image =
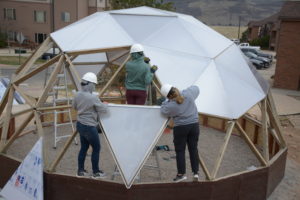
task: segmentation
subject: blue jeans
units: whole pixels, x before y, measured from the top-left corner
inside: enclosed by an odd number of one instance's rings
[[[79,122],[77,122],[77,131],[79,132],[80,136],[81,148],[78,155],[78,171],[84,171],[84,164],[89,145],[91,145],[93,150],[92,153],[91,158],[93,173],[95,173],[99,172],[99,161],[100,147],[101,149],[100,142],[100,137],[99,139],[97,128],[93,126],[84,125]]]

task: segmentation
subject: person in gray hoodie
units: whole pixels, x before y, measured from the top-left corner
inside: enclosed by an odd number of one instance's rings
[[[199,178],[198,172],[199,168],[198,145],[198,140],[200,132],[199,129],[199,122],[198,111],[196,106],[195,101],[199,94],[199,88],[196,86],[192,86],[180,92],[178,89],[168,84],[164,84],[161,89],[161,92],[163,96],[167,97],[167,100],[162,103],[161,108],[161,113],[169,117],[173,118],[174,124],[173,136],[174,136],[173,142],[175,147],[177,168],[177,176],[173,179],[176,183],[187,179],[186,174],[185,152],[186,144],[188,147],[192,171],[193,173],[193,178],[196,182]]]
[[[91,145],[93,150],[91,155],[92,169],[93,171],[92,178],[105,178],[105,173],[99,169],[99,156],[101,147],[97,129],[100,114],[107,111],[107,105],[103,103],[99,100],[98,96],[93,94],[93,92],[97,83],[97,78],[95,74],[91,72],[87,72],[82,78],[81,86],[82,86],[81,91],[77,92],[74,98],[73,103],[73,107],[77,112],[77,123],[76,127],[78,132],[79,132],[81,144],[81,148],[78,155],[78,167],[77,176],[80,177],[87,175],[87,172],[84,167],[84,163],[89,146]]]

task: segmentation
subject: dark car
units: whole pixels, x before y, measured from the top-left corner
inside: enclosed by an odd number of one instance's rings
[[[57,48],[51,48],[41,56],[41,59],[46,60],[52,59],[54,57],[59,54],[60,50]]]
[[[273,56],[269,54],[265,53],[262,52],[256,49],[248,48],[244,47],[246,48],[241,48],[241,50],[243,53],[250,52],[256,54],[258,56],[268,58],[272,63],[273,59]]]
[[[254,59],[262,61],[265,65],[265,67],[269,67],[271,63],[270,59],[263,57],[258,56],[255,54],[251,52],[246,52],[245,54],[248,58],[253,59]]]
[[[257,70],[265,68],[265,65],[262,61],[254,59],[251,59],[246,56],[244,56],[244,57],[249,65],[250,65],[250,64],[254,66]]]

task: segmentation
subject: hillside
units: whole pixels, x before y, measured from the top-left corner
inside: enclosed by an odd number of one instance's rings
[[[176,12],[178,12],[192,15],[197,18],[201,21],[209,25],[229,25],[238,26],[239,16],[241,17],[241,25],[247,25],[248,22],[252,20],[258,20],[263,19],[279,11],[283,3],[283,0],[165,0],[169,2],[173,2],[176,8]]]

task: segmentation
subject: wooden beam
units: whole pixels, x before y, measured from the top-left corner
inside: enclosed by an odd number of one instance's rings
[[[119,67],[111,78],[102,89],[99,94],[99,96],[102,96],[104,93],[113,82],[114,80],[125,65],[128,60],[130,59],[130,54],[125,60]]]
[[[283,137],[283,131],[277,114],[275,106],[274,101],[271,94],[269,92],[267,99],[267,111],[269,115],[270,120],[270,124],[276,131],[278,137],[281,142],[280,141],[280,146],[282,147],[286,147],[286,143]]]
[[[156,90],[159,94],[163,96],[160,90],[160,89],[154,81],[153,79],[152,82],[152,83],[156,89]]]
[[[14,133],[9,139],[7,143],[2,147],[4,148],[1,148],[0,153],[5,153],[9,147],[15,140],[28,124],[32,119],[34,115],[32,111],[29,116],[27,116],[20,126],[18,128]]]
[[[206,177],[206,180],[212,180],[211,176],[208,169],[207,168],[202,158],[198,152],[198,156],[200,165],[201,166]]]
[[[46,144],[45,140],[46,140],[44,136],[44,132],[40,118],[40,116],[37,111],[34,111],[34,117],[36,122],[37,130],[39,137],[42,137],[43,138],[43,142],[42,149],[43,153],[44,169],[48,169],[47,168],[49,164],[48,150],[45,144]]]
[[[25,99],[26,103],[32,107],[33,108],[35,107],[36,101],[34,101],[34,100],[30,98],[26,95],[24,90],[13,84],[14,89]]]
[[[56,158],[52,163],[48,170],[50,172],[54,172],[57,165],[60,161],[69,147],[72,142],[76,136],[77,132],[77,130],[75,130],[71,136],[71,138],[70,136],[62,149]]]
[[[61,71],[64,60],[64,56],[62,55],[59,60],[55,68],[50,76],[50,77],[44,90],[41,96],[36,104],[36,107],[40,107],[42,103],[44,103],[45,102],[47,97],[48,97],[48,94],[50,90],[53,86],[55,84],[55,80],[57,80],[57,74]]]
[[[108,62],[73,62],[73,65],[98,65],[105,64]]]
[[[219,169],[225,153],[229,140],[233,130],[234,126],[236,122],[234,121],[229,121],[230,125],[227,128],[226,134],[224,138],[224,141],[220,149],[219,154],[216,161],[213,169],[211,178],[214,179],[216,178],[217,173]]]
[[[81,79],[74,66],[71,59],[68,55],[65,54],[64,57],[65,55],[66,60],[69,65],[69,66],[66,67],[68,71],[72,81],[75,86],[77,91],[79,91],[81,88],[81,84],[80,86]]]
[[[65,53],[69,55],[80,55],[87,54],[100,53],[112,51],[123,50],[127,50],[131,47],[129,46],[122,46],[118,47],[106,48],[92,49],[88,50],[76,51],[66,51]]]
[[[124,51],[126,52],[120,52],[122,53],[118,54],[111,58],[110,59],[107,57],[109,63],[111,63],[126,55],[129,54],[129,51]]]
[[[257,149],[245,131],[237,121],[236,125],[237,125],[236,127],[240,130],[241,134],[252,151],[263,166],[267,166],[268,165],[266,161]]]
[[[6,112],[3,125],[1,136],[0,147],[1,148],[5,145],[7,138],[9,125],[10,123],[12,109],[14,93],[14,89],[10,84],[8,98],[7,103]]]
[[[40,46],[37,51],[34,52],[34,56],[33,54],[28,61],[27,61],[25,65],[21,66],[20,69],[18,69],[16,73],[17,75],[17,77],[13,80],[16,80],[23,76],[26,72],[27,73],[37,59],[45,52],[53,46],[53,42],[51,40],[49,36]]]
[[[40,107],[35,109],[38,111],[49,111],[56,110],[65,109],[69,109],[73,107],[70,105],[61,105],[63,106],[59,106],[47,107]]]
[[[30,78],[36,74],[42,71],[48,67],[52,65],[58,61],[60,57],[60,55],[58,55],[56,56],[50,60],[38,67],[32,71],[28,73],[27,74],[22,76],[13,82],[13,83],[17,85],[22,82]]]
[[[261,101],[261,105],[262,121],[262,131],[263,147],[263,156],[267,163],[268,161],[269,163],[269,136],[268,131],[267,120],[266,99],[265,99]]]
[[[7,105],[8,98],[11,85],[10,83],[10,87],[7,87],[1,101],[0,108],[0,118],[4,110],[6,105]]]

